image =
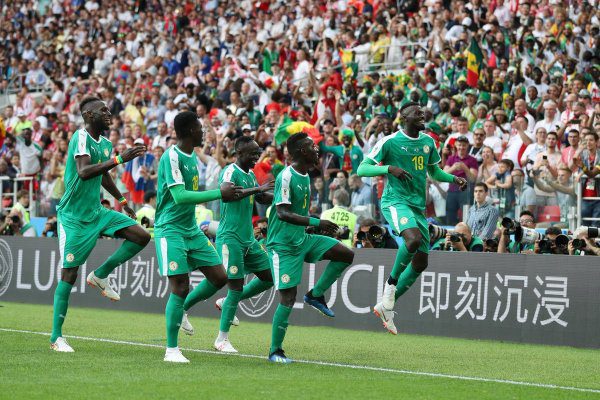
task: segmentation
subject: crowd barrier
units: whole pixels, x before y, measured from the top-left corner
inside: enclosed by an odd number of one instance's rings
[[[396,326],[403,333],[561,345],[600,349],[600,266],[596,257],[431,252],[429,267],[397,304]],[[325,295],[336,316],[333,320],[324,318],[301,302],[301,296],[316,282],[326,263],[306,264],[290,324],[313,326],[320,325],[360,330],[384,331],[379,319],[372,315],[372,307],[381,296],[385,280],[391,269],[396,253],[392,250],[358,249],[354,262]],[[167,280],[159,275],[154,243],[149,245],[137,256],[111,273],[110,280],[121,296],[121,302],[111,303],[86,286],[84,277],[120,245],[119,240],[100,240],[87,262],[80,269],[80,276],[71,295],[71,305],[123,310],[163,313],[168,294]],[[60,276],[58,242],[51,238],[5,238],[0,239],[0,302],[25,302],[51,305],[55,286]],[[278,300],[272,289],[256,297],[242,302],[237,315],[243,320],[270,322]],[[212,305],[215,298],[194,306],[189,315],[218,318],[219,314]],[[196,271],[192,276],[192,286],[205,278]]]

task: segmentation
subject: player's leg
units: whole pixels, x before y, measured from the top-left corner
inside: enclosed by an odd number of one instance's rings
[[[314,262],[324,259],[330,260],[323,273],[315,285],[304,297],[305,302],[326,316],[331,317],[335,316],[334,312],[328,307],[325,300],[324,293],[341,275],[344,269],[353,263],[354,256],[354,252],[349,248],[338,241],[329,237],[317,235],[308,235],[306,245],[309,249],[305,260],[309,262]]]
[[[79,267],[76,266],[71,268],[63,268],[61,272],[61,279],[58,284],[54,294],[53,315],[53,320],[52,333],[50,339],[51,349],[60,352],[73,352],[73,350],[62,336],[62,326],[66,317],[68,308],[71,290],[76,281]]]
[[[221,314],[219,332],[214,344],[214,348],[219,351],[233,353],[238,352],[231,344],[229,340],[229,331],[234,319],[242,293],[243,285],[243,278],[237,277],[228,271],[228,292],[221,306],[222,313]]]
[[[119,295],[109,286],[107,278],[113,270],[126,261],[132,258],[144,248],[148,243],[150,239],[150,234],[133,220],[123,214],[111,210],[102,216],[99,223],[101,224],[103,234],[114,237],[125,238],[124,242],[116,252],[109,256],[107,260],[95,270],[90,273],[87,278],[87,283],[92,286],[97,287],[101,290],[103,295],[114,301],[120,300]]]
[[[297,287],[296,286],[288,288],[279,289],[280,297],[280,301],[273,317],[271,345],[270,347],[268,360],[272,362],[287,364],[293,362],[285,354],[282,347],[287,330],[289,317],[296,299],[297,293]]]
[[[189,276],[186,272],[185,274],[171,275],[168,277],[171,291],[165,310],[166,326],[167,346],[164,361],[171,362],[186,363],[190,361],[181,354],[178,345],[178,335],[184,313],[183,305],[186,297],[189,291]]]
[[[273,279],[268,256],[265,250],[255,241],[248,249],[244,258],[244,267],[246,273],[254,273],[256,277],[244,286],[241,296],[241,300],[247,299],[255,296],[269,289],[273,286]]]

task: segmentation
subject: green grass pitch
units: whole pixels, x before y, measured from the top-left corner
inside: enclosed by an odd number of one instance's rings
[[[163,315],[78,308],[71,307],[63,331],[67,339],[69,335],[81,337],[68,339],[76,354],[62,354],[50,352],[48,335],[7,331],[11,329],[48,333],[51,327],[52,307],[48,305],[30,305],[2,302],[0,306],[0,399],[137,399],[166,398],[223,399],[484,399],[600,399],[600,350],[593,350],[408,335],[393,336],[383,332],[371,332],[294,326],[293,313],[285,344],[286,351],[290,358],[309,361],[287,365],[274,365],[267,362],[266,355],[270,338],[270,325],[242,320],[240,327],[232,327],[230,338],[240,353],[259,357],[244,357],[210,353],[218,327],[218,320],[190,316],[197,333],[192,337],[181,334],[180,347],[199,351],[183,350],[192,363],[185,365],[172,365],[163,362],[165,336]],[[496,381],[506,380],[572,388],[543,387]],[[409,372],[430,373],[430,375],[418,375]],[[120,343],[116,340],[146,344]],[[325,366],[316,362],[334,363]]]

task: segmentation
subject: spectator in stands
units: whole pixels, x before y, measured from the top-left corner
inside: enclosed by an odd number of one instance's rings
[[[27,225],[30,221],[30,213],[28,209],[30,205],[30,195],[29,191],[25,190],[20,190],[17,194],[17,202],[13,206],[10,213],[18,213],[22,221]]]
[[[514,166],[512,161],[509,159],[503,159],[498,164],[498,172],[492,176],[485,182],[488,187],[496,190],[494,202],[498,207],[500,217],[507,217],[514,218],[515,191],[514,187],[512,174]]]
[[[398,249],[398,244],[391,235],[388,229],[380,226],[374,219],[366,218],[359,222],[359,229],[354,235],[354,240],[353,247],[358,248],[375,248]]]
[[[501,135],[498,135],[496,123],[493,119],[489,119],[484,122],[483,127],[485,134],[484,145],[492,148],[495,158],[499,159],[502,152],[502,142]]]
[[[482,161],[480,165],[478,170],[477,181],[485,183],[490,177],[495,175],[498,171],[498,165],[495,160],[495,156],[492,147],[484,145],[481,151]]]
[[[349,177],[349,187],[352,191],[351,200],[351,207],[360,206],[369,206],[373,204],[371,186],[365,183],[358,175],[354,174]]]
[[[466,222],[473,234],[483,240],[489,239],[494,237],[494,232],[497,225],[499,215],[498,210],[487,200],[488,192],[488,186],[484,183],[481,182],[474,185],[474,203],[469,212]]]
[[[20,158],[20,172],[22,176],[35,178],[41,169],[42,148],[36,143],[32,141],[32,129],[27,128],[22,131],[21,136],[17,137],[16,150],[19,154]],[[34,187],[36,184],[34,178]]]
[[[573,182],[571,170],[563,166],[558,169],[557,178],[555,179],[550,175],[544,175],[540,177],[534,177],[534,182],[539,189],[556,196],[557,203],[560,208],[560,217],[561,227],[565,228],[569,228],[569,215],[572,214],[572,210],[576,205],[576,189]]]
[[[465,223],[461,222],[456,225],[453,231],[448,231],[445,237],[441,238],[432,246],[432,250],[460,251],[461,252],[483,252],[484,245],[482,240],[471,232],[469,226]]]
[[[478,164],[475,158],[467,154],[469,145],[469,142],[466,136],[462,135],[457,137],[455,143],[457,153],[449,157],[444,168],[445,172],[467,179],[469,183],[474,183],[477,178]],[[446,200],[446,215],[447,223],[454,226],[458,221],[458,213],[464,205],[469,203],[469,195],[468,191],[460,191],[459,187],[454,184],[450,184]]]
[[[590,131],[585,137],[586,148],[576,154],[574,158],[574,162],[581,170],[583,174],[581,177],[582,189],[582,218],[594,218],[599,219],[591,221],[590,225],[595,226],[600,226],[600,200],[594,199],[586,199],[600,196],[599,186],[600,182],[599,174],[600,176],[600,149],[598,149],[598,135],[594,132]]]
[[[482,128],[476,128],[473,133],[473,144],[470,146],[468,154],[476,159],[480,166],[483,161],[482,152],[484,145],[485,133]]]
[[[326,153],[332,153],[337,156],[340,167],[346,174],[355,173],[363,159],[363,153],[360,147],[355,144],[355,134],[353,130],[348,128],[341,129],[341,145],[333,146],[327,146],[322,141],[321,150]]]
[[[577,171],[578,167],[573,163],[573,159],[575,155],[579,149],[580,145],[580,132],[576,130],[572,130],[568,132],[568,146],[563,147],[561,151],[561,160],[562,164],[570,168],[572,172]]]
[[[18,119],[15,121],[14,125],[10,126],[11,130],[17,137],[21,134],[24,129],[32,129],[32,121],[27,118],[27,114],[25,110],[19,108],[16,115]]]

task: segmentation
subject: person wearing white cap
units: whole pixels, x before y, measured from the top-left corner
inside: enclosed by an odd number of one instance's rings
[[[462,19],[461,23],[453,26],[449,29],[445,36],[445,40],[449,42],[453,43],[459,40],[464,31],[468,31],[469,27],[472,25],[472,21],[470,17],[466,17]]]

